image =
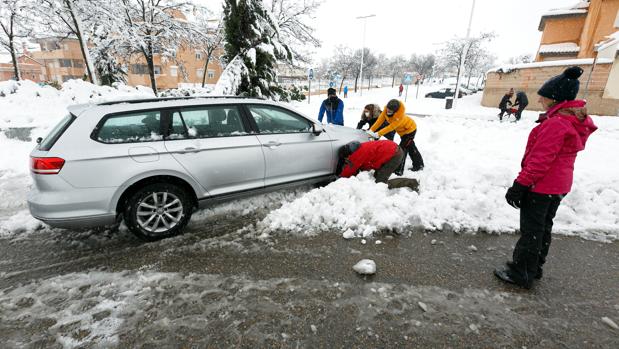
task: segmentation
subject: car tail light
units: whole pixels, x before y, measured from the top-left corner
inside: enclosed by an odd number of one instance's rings
[[[58,174],[62,168],[65,162],[65,160],[61,158],[53,157],[31,157],[31,172],[38,174]]]

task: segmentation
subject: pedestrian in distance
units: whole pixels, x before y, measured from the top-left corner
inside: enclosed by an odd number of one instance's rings
[[[522,113],[528,105],[528,98],[525,92],[523,91],[518,91],[516,94],[516,98],[513,107],[518,107],[518,109],[515,114],[516,121],[519,121],[521,117]]]
[[[547,113],[540,115],[537,126],[530,132],[521,166],[520,172],[505,196],[508,203],[515,208],[520,210],[520,229],[521,235],[514,249],[512,261],[506,263],[506,267],[494,271],[495,275],[504,282],[515,284],[528,289],[532,286],[534,279],[541,279],[549,250],[554,217],[562,199],[568,194],[572,187],[574,163],[578,152],[583,151],[588,138],[597,128],[587,113],[584,100],[575,100],[579,87],[579,78],[584,70],[578,67],[570,67],[561,74],[546,81],[538,91],[539,102]]]
[[[357,125],[357,129],[362,129],[367,123],[370,129],[378,119],[382,111],[378,104],[369,104],[365,106],[361,116],[361,118]],[[390,140],[393,140],[395,135],[395,130],[384,135],[384,137]],[[381,127],[385,127],[389,125],[385,121]]]
[[[500,113],[498,115],[500,119],[501,122],[504,114],[504,113],[508,112],[509,113],[508,109],[512,106],[511,98],[513,97],[514,93],[514,91],[512,87],[502,98],[499,104]]]
[[[344,103],[341,99],[337,97],[335,88],[329,88],[327,91],[328,98],[324,100],[321,104],[318,117],[318,121],[322,123],[325,112],[327,117],[327,123],[332,124],[344,126],[344,118],[343,113],[344,107]]]
[[[348,89],[349,90],[347,85],[345,85],[343,89],[344,94],[344,98],[347,98],[348,93]]]
[[[373,124],[368,133],[375,138],[379,138],[393,131],[397,132],[401,139],[400,146],[403,150],[407,152],[411,159],[413,164],[411,171],[421,171],[424,167],[423,159],[415,144],[414,139],[417,130],[417,126],[414,120],[405,114],[405,108],[404,103],[396,99],[392,99],[388,103],[385,108],[381,113],[377,121]],[[405,163],[404,158],[401,165],[395,173],[399,176],[403,174]],[[385,120],[389,126],[382,127]]]
[[[391,180],[388,179],[400,165],[402,161],[406,156],[404,150],[396,143],[390,140],[380,140],[361,143],[354,141],[342,146],[338,151],[338,157],[337,176],[345,178],[355,176],[361,171],[367,171],[374,170],[375,183],[387,183],[389,188],[398,188],[407,187],[417,191],[419,182],[414,179],[399,178]]]
[[[399,97],[401,97],[403,92],[404,88],[403,84],[401,83],[398,89],[399,93]]]

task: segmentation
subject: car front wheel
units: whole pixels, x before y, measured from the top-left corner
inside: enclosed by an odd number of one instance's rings
[[[127,202],[124,213],[124,216],[127,227],[137,236],[142,239],[148,241],[154,241],[177,235],[182,231],[189,221],[191,217],[193,208],[189,194],[182,188],[174,184],[154,183],[145,186],[132,195]]]

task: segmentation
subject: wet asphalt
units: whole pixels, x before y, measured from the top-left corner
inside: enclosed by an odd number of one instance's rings
[[[401,235],[384,232],[362,244],[361,239],[344,240],[339,232],[327,232],[314,236],[294,236],[282,231],[267,238],[258,238],[249,227],[261,218],[261,213],[244,216],[217,216],[191,223],[184,235],[154,243],[143,243],[124,230],[81,231],[45,230],[24,237],[0,240],[0,311],[0,336],[7,347],[68,347],[213,348],[426,348],[480,347],[484,348],[619,348],[619,331],[601,321],[605,316],[619,323],[619,244],[587,241],[572,237],[554,236],[543,279],[528,291],[500,283],[491,272],[510,258],[517,235],[466,234],[414,231]],[[101,297],[122,301],[127,310],[115,315],[123,326],[103,325],[113,312],[94,312],[91,319],[63,323],[63,309],[95,309]],[[374,259],[378,272],[372,276],[358,276],[351,267],[362,258]],[[67,287],[69,277],[87,278],[94,273],[103,279]],[[114,341],[107,342],[110,333],[98,334],[96,324],[113,330]],[[143,276],[156,274],[161,278],[154,282]]]

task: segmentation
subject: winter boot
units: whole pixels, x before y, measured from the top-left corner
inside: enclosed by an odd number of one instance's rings
[[[409,188],[414,191],[419,192],[419,184],[418,180],[414,179],[406,178],[395,178],[387,181],[388,187],[389,189],[402,188]]]
[[[510,268],[506,268],[500,269],[498,268],[494,270],[494,275],[502,281],[511,284],[513,284],[526,289],[530,289],[532,285],[530,282],[525,282],[524,280],[520,280],[511,270]]]
[[[537,272],[537,274],[533,277],[538,280],[542,278],[543,274],[543,268],[540,266],[539,265]],[[508,268],[512,268],[514,265],[514,263],[512,261],[509,261],[505,263]]]

